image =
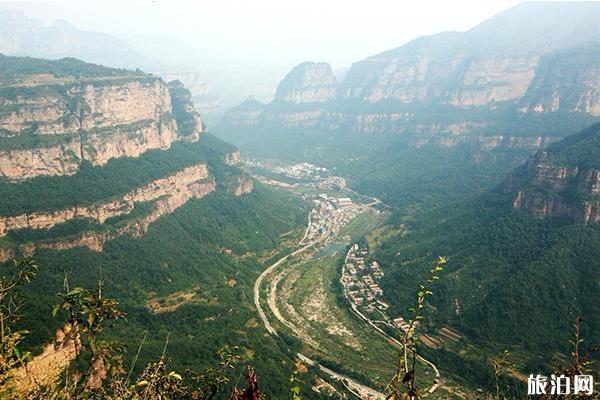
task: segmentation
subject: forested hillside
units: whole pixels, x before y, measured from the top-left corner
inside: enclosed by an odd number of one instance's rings
[[[1,57],[2,70],[0,93],[0,259],[0,276],[11,276],[13,258],[33,257],[40,266],[36,279],[23,289],[23,308],[20,313],[20,324],[29,331],[21,347],[37,356],[64,325],[68,312],[52,313],[65,287],[93,288],[100,279],[105,295],[118,301],[128,319],[103,332],[102,339],[124,343],[121,354],[127,368],[137,359],[136,352],[142,342],[135,373],[165,354],[174,369],[200,371],[217,362],[216,355],[223,346],[237,347],[244,363],[252,364],[262,373],[261,390],[277,398],[288,392],[287,382],[292,373],[293,357],[284,346],[267,336],[257,319],[252,298],[252,284],[268,259],[275,256],[285,241],[295,237],[297,227],[306,223],[305,211],[300,199],[256,183],[238,166],[240,156],[236,148],[209,134],[193,106],[189,92],[178,82],[166,83],[159,78],[139,72],[112,69],[69,59],[50,61],[27,58]]]
[[[390,270],[382,286],[398,313],[403,313],[403,307],[409,305],[420,282],[427,274],[426,260],[442,254],[448,257],[447,269],[433,289],[432,305],[427,311],[430,322],[425,329],[433,336],[439,336],[440,327],[448,325],[462,333],[477,349],[462,353],[460,347],[441,350],[436,356],[461,369],[470,363],[485,365],[484,356],[490,358],[506,348],[513,353],[519,367],[528,371],[548,365],[557,353],[568,354],[568,339],[571,325],[577,316],[583,317],[582,334],[589,345],[600,341],[600,321],[598,317],[600,262],[600,230],[597,222],[566,213],[540,213],[538,209],[522,207],[519,193],[543,193],[545,201],[579,209],[584,208],[583,199],[594,208],[598,201],[596,160],[600,159],[600,128],[596,125],[553,145],[533,156],[530,161],[510,174],[503,184],[482,195],[466,201],[437,208],[421,215],[418,220],[402,220],[402,233],[383,243],[376,254]],[[548,165],[574,172],[562,174],[545,173]],[[477,376],[477,366],[464,376]]]

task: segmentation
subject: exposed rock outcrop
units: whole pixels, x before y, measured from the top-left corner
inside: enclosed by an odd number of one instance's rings
[[[167,86],[160,78],[123,72],[122,75],[93,77],[58,77],[51,74],[32,74],[22,76],[11,84],[0,88],[0,177],[11,180],[22,180],[38,176],[70,175],[75,173],[83,161],[88,161],[94,165],[104,165],[111,159],[125,157],[136,157],[149,150],[157,149],[166,150],[177,140],[197,141],[204,129],[202,122],[191,104],[188,91],[179,86]],[[19,63],[18,59],[4,58],[8,62]]]
[[[108,218],[128,214],[132,211],[137,203],[157,200],[165,196],[169,198],[177,198],[183,193],[193,193],[194,188],[191,186],[209,177],[206,164],[197,164],[168,177],[156,180],[147,185],[136,189],[119,199],[109,201],[99,204],[87,206],[77,206],[51,212],[41,212],[8,216],[0,216],[0,237],[13,230],[28,229],[48,229],[58,224],[77,218],[88,218],[103,224]]]
[[[39,176],[71,175],[76,173],[83,161],[88,161],[95,165],[104,165],[113,158],[136,157],[150,150],[158,149],[166,150],[177,140],[181,139],[177,132],[177,128],[174,120],[170,118],[159,121],[146,121],[136,126],[115,126],[110,133],[91,133],[69,137],[62,143],[46,147],[0,151],[0,177],[14,181],[27,179]],[[193,137],[186,137],[185,140],[196,140],[199,136],[199,132]]]
[[[179,188],[155,202],[153,210],[145,216],[139,219],[129,222],[122,226],[110,231],[94,232],[86,232],[74,238],[50,240],[43,241],[36,243],[30,243],[28,250],[31,255],[37,249],[66,250],[80,247],[84,247],[97,252],[103,251],[105,243],[124,235],[129,235],[133,237],[141,237],[147,232],[151,224],[155,222],[163,216],[170,214],[193,198],[199,199],[216,190],[216,184],[214,179],[206,182],[194,182],[187,186]]]
[[[275,100],[298,104],[305,103],[323,102],[335,97],[336,93],[337,82],[330,65],[326,63],[305,62],[293,68],[286,76],[279,85],[275,94]]]
[[[238,177],[237,178],[237,185],[234,191],[234,196],[239,197],[252,192],[254,188],[252,179],[246,176],[240,176]]]
[[[562,111],[583,113],[595,116],[600,116],[600,45],[559,51],[543,56],[536,70],[536,75],[525,96],[521,101],[520,112],[525,113],[548,113]]]
[[[519,99],[524,95],[534,76],[538,55],[492,55],[475,57],[468,53],[458,53],[453,55],[399,52],[393,54],[385,53],[367,59],[353,65],[340,89],[340,96],[344,99],[350,99],[373,103],[388,100],[393,100],[402,103],[438,102],[459,107],[479,106]]]
[[[26,395],[42,387],[52,387],[60,377],[64,370],[76,357],[81,345],[79,338],[74,338],[71,332],[67,332],[68,326],[56,332],[54,343],[46,345],[42,353],[34,357],[27,364],[16,369],[12,373],[10,386],[2,389],[8,389],[20,394],[20,396],[27,397]]]
[[[272,104],[245,104],[232,110],[224,117],[224,125],[255,127],[267,129],[309,127],[324,131],[372,133],[399,133],[412,135],[410,143],[432,142],[444,145],[461,142],[472,143],[479,140],[467,137],[502,136],[501,144],[519,142],[526,146],[530,135],[535,138],[531,147],[535,148],[538,137],[571,133],[556,129],[557,115],[545,115],[559,112],[562,120],[565,114],[578,123],[564,123],[575,131],[593,122],[600,113],[600,48],[592,45],[600,35],[600,5],[588,3],[535,3],[527,2],[499,14],[466,32],[448,32],[417,39],[403,46],[367,58],[353,64],[343,80],[335,87],[335,78],[326,64],[304,63],[294,68],[281,83]],[[577,16],[576,22],[571,23],[564,21],[564,15]],[[432,139],[428,136],[457,135],[457,137]],[[523,132],[522,126],[531,127],[530,132]]]
[[[225,163],[230,166],[237,165],[241,162],[241,156],[239,150],[237,150],[232,152],[225,155]]]
[[[122,125],[126,125],[147,120],[158,120],[161,116],[172,112],[171,98],[168,86],[159,78],[140,76],[85,78],[58,78],[48,74],[26,76],[26,80],[3,88],[0,105],[11,111],[0,114],[0,129],[12,134],[17,135],[27,132],[43,135],[70,134]]]
[[[508,177],[503,186],[504,191],[514,195],[512,205],[514,209],[524,210],[540,218],[566,218],[585,223],[600,222],[600,125],[595,125],[587,130],[548,147],[546,151],[541,151],[530,158],[528,162]]]
[[[0,262],[5,262],[15,257],[15,252],[13,248],[7,247],[0,247]]]

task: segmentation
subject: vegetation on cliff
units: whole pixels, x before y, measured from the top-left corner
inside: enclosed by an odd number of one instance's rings
[[[0,84],[6,85],[19,83],[20,80],[31,75],[42,74],[49,74],[57,78],[88,78],[101,77],[132,76],[143,76],[144,74],[140,71],[133,71],[121,69],[111,68],[100,65],[88,63],[72,58],[63,58],[59,60],[45,60],[37,58],[25,57],[11,57],[0,54]]]
[[[444,326],[451,326],[464,334],[477,347],[476,356],[465,351],[466,342],[440,351],[427,352],[430,357],[458,369],[463,377],[469,377],[475,382],[482,382],[481,365],[504,347],[509,348],[517,360],[518,367],[527,370],[547,370],[555,354],[568,351],[564,337],[576,315],[582,315],[581,331],[591,343],[600,342],[600,321],[596,306],[600,301],[597,278],[600,274],[600,227],[596,222],[584,225],[582,221],[550,215],[543,219],[527,210],[514,209],[514,200],[518,189],[506,190],[522,177],[519,189],[536,192],[541,183],[522,176],[534,165],[514,170],[508,182],[486,193],[458,204],[451,204],[432,209],[415,219],[400,217],[401,233],[381,242],[376,257],[390,268],[382,286],[390,296],[398,312],[410,301],[414,285],[427,274],[420,266],[423,261],[439,253],[448,255],[447,277],[435,285],[436,295],[426,313],[431,322],[427,326],[429,333],[435,337]],[[600,158],[600,148],[597,144],[599,128],[595,126],[548,147],[543,163],[557,162],[568,168],[584,168]],[[561,200],[568,204],[575,197],[573,192],[569,197]],[[561,196],[560,192],[549,192],[548,196]],[[578,190],[589,190],[582,185]]]

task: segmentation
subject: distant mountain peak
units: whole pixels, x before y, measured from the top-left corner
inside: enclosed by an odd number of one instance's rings
[[[275,99],[295,103],[300,103],[323,102],[335,96],[336,92],[337,81],[330,64],[323,62],[304,62],[293,68],[286,76],[279,85],[276,91]]]

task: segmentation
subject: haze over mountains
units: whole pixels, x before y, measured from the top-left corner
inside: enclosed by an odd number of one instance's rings
[[[156,68],[157,60],[150,60],[137,53],[123,40],[109,34],[79,30],[67,21],[63,20],[57,21],[52,25],[44,25],[41,21],[28,18],[22,11],[0,11],[1,32],[2,43],[0,47],[0,53],[7,55],[18,55],[54,59],[66,57],[72,57],[94,63],[133,69],[138,68],[143,69]]]
[[[21,346],[34,354],[32,362],[67,354],[65,364],[81,362],[52,337],[63,334],[63,325],[50,311],[66,281],[89,288],[101,277],[106,295],[116,299],[129,317],[104,332],[107,340],[121,340],[130,354],[140,353],[138,369],[167,350],[177,371],[223,361],[223,346],[239,348],[240,358],[258,370],[261,391],[278,400],[299,389],[308,400],[348,395],[361,384],[371,393],[386,392],[385,359],[393,366],[397,350],[383,331],[402,339],[402,324],[438,256],[449,258],[426,303],[418,330],[419,384],[433,399],[493,397],[498,384],[494,361],[505,350],[511,351],[511,367],[501,373],[503,395],[520,397],[523,375],[556,372],[553,361],[569,358],[569,331],[575,318],[582,315],[581,332],[589,345],[600,339],[600,2],[524,2],[462,32],[445,32],[421,38],[355,62],[347,71],[336,70],[324,60],[302,62],[290,70],[263,102],[241,96],[280,78],[277,73],[233,71],[246,66],[197,66],[203,55],[186,44],[165,37],[128,39],[79,29],[64,21],[47,26],[19,12],[0,12],[0,273],[9,274],[12,258],[33,257],[41,264],[37,279],[24,288],[23,318],[30,332]],[[340,280],[340,267],[353,264],[357,287],[368,317],[355,313]],[[357,269],[378,262],[377,282]],[[355,243],[364,255],[361,262],[344,256]],[[45,380],[60,382],[61,369],[42,371]],[[223,396],[230,398],[232,378],[227,378]],[[8,390],[0,379],[0,398]]]
[[[544,137],[565,135],[562,123],[576,129],[582,128],[600,114],[597,86],[598,78],[598,46],[600,9],[596,3],[536,3],[522,3],[463,33],[451,32],[420,38],[398,48],[384,52],[353,64],[344,80],[335,85],[330,68],[321,63],[304,63],[295,68],[280,84],[273,102],[265,105],[254,102],[247,102],[230,111],[224,119],[224,124],[252,126],[313,127],[327,131],[348,131],[370,133],[403,133],[418,146],[430,140],[444,145],[464,141],[481,141],[484,146],[536,146],[544,142]],[[572,76],[566,84],[562,78],[567,69]],[[562,122],[544,124],[559,115]],[[569,23],[564,23],[564,15],[570,15]],[[483,136],[475,138],[471,133]]]
[[[209,114],[218,114],[251,94],[261,96],[265,95],[263,87],[267,86],[267,99],[277,78],[271,78],[271,84],[255,73],[226,65],[217,60],[205,61],[211,58],[192,46],[174,37],[155,35],[129,37],[125,38],[112,34],[79,29],[68,21],[58,20],[51,24],[45,24],[39,20],[28,17],[24,12],[15,10],[1,10],[0,15],[0,54],[19,56],[29,56],[53,59],[72,57],[85,61],[119,68],[140,69],[173,79],[179,79],[187,85],[195,97],[199,107]]]

